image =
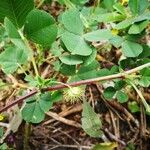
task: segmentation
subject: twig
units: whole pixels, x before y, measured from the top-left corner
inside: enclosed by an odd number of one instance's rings
[[[136,84],[130,81],[129,82],[135,90],[139,96],[141,100],[141,101],[143,104],[146,110],[146,111],[150,113],[150,107],[148,103],[146,101],[142,93],[137,87],[138,86],[134,85]]]
[[[79,81],[71,83],[68,83],[68,86],[72,86],[73,87],[81,85],[89,84],[100,81],[110,80],[118,78],[126,78],[127,75],[137,72],[147,67],[150,67],[150,63],[147,63],[145,64],[130,70],[120,73],[106,76],[102,77],[95,78],[84,80]],[[15,105],[32,96],[36,94],[37,92],[38,94],[38,90],[36,89],[34,89],[34,90],[27,94],[28,95],[22,96],[14,101],[10,104],[0,109],[0,113],[3,113],[1,112],[5,111]],[[60,84],[62,85],[57,85],[50,87],[44,88],[40,91],[44,92],[58,90],[65,88],[67,88],[66,85],[64,85]]]
[[[9,124],[7,123],[0,122],[0,126],[2,127],[9,128]]]
[[[71,126],[73,126],[77,128],[81,128],[81,125],[78,123],[72,120],[67,120],[69,119],[64,118],[53,112],[50,111],[46,113],[47,115],[55,119],[56,120],[57,120]]]
[[[90,146],[85,146],[79,145],[81,146],[75,145],[67,145],[61,144],[63,145],[49,145],[49,147],[60,147],[73,148],[78,148],[91,150],[93,148]]]
[[[124,146],[126,146],[126,143],[123,141],[117,138],[116,136],[109,132],[110,131],[106,128],[107,129],[102,129],[103,131],[107,133],[112,140],[114,140],[119,143],[123,145]]]
[[[64,131],[60,128],[57,128],[57,131],[58,131],[65,135],[76,144],[79,145],[81,145],[77,142],[79,141],[74,140],[76,139],[71,137],[73,136],[69,135],[71,134]],[[51,127],[52,129],[56,129],[55,127]]]
[[[58,114],[59,116],[64,117],[68,116],[69,115],[74,113],[79,112],[82,110],[82,105],[81,104],[77,105],[76,105],[72,107],[70,107],[72,108],[67,111],[63,111]],[[50,119],[52,120],[49,120],[43,123],[43,125],[46,125],[51,123],[55,121],[55,119]]]
[[[131,113],[119,103],[118,103],[115,101],[107,101],[109,104],[119,111],[124,113],[127,118],[127,120],[129,120],[130,122],[130,120],[135,123],[136,126],[139,127],[139,123],[137,119],[135,119]]]

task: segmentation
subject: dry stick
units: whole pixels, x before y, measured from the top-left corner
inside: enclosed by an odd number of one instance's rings
[[[66,84],[69,86],[75,87],[76,86],[82,85],[89,84],[100,81],[109,80],[115,79],[118,78],[126,78],[127,75],[137,72],[147,67],[150,67],[150,63],[147,63],[145,64],[135,68],[128,71],[127,71],[120,73],[107,76],[95,78],[84,80],[79,81],[71,83]],[[3,113],[1,112],[5,111],[10,108],[26,99],[34,95],[39,92],[37,89],[35,89],[33,90],[24,96],[22,96],[6,106],[0,109],[0,113]],[[65,88],[69,88],[65,85],[60,84],[62,85],[51,86],[53,87],[44,88],[40,91],[44,92],[58,90]]]
[[[64,117],[68,116],[69,115],[74,113],[79,112],[82,110],[82,105],[76,105],[78,106],[71,107],[72,109],[67,110],[69,111],[63,111],[58,114],[59,116]],[[50,119],[52,120],[49,120],[43,123],[43,125],[46,125],[51,123],[55,121],[55,119]]]
[[[73,148],[78,148],[91,150],[93,148],[90,146],[85,146],[79,145],[81,146],[75,145],[67,145],[61,144],[63,145],[49,145],[49,147],[53,147],[57,148],[55,147],[59,147],[62,148],[60,147]],[[51,148],[53,149],[55,148],[53,148]]]
[[[116,136],[109,132],[109,131],[106,127],[105,129],[101,129],[108,134],[111,139],[116,141],[124,146],[126,146],[126,143],[123,141],[117,138]]]
[[[49,117],[50,116],[56,120],[57,120],[64,123],[65,124],[73,126],[77,128],[81,128],[81,125],[75,121],[66,119],[67,118],[64,118],[53,112],[50,111],[46,113]]]

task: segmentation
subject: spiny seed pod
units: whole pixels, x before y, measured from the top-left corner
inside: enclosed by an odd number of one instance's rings
[[[85,93],[85,86],[82,86],[78,87],[71,87],[67,89],[66,88],[63,92],[63,97],[66,102],[75,103],[80,101],[84,95]]]

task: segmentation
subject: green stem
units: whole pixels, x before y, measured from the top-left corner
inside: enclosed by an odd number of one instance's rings
[[[36,6],[37,9],[41,7],[45,0],[41,0],[37,7]]]
[[[39,76],[38,70],[36,64],[33,52],[29,44],[27,39],[26,39],[23,34],[20,30],[18,31],[20,35],[22,40],[23,40],[24,43],[28,50],[29,49],[31,53],[31,59],[33,66],[36,76]]]
[[[129,82],[135,90],[141,99],[142,102],[146,110],[146,111],[150,113],[150,107],[148,103],[146,101],[143,95],[142,94],[142,93],[132,81],[129,81]]]
[[[26,122],[25,127],[24,139],[24,143],[23,148],[25,150],[29,149],[29,138],[31,130],[31,124],[27,123]]]
[[[22,66],[18,63],[17,64],[19,67],[23,72],[27,77],[27,74]]]

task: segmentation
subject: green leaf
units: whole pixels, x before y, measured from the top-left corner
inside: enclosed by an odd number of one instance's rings
[[[33,123],[39,123],[44,120],[45,116],[45,114],[43,110],[42,110],[38,101],[33,101],[35,102],[31,102],[25,103],[27,104],[23,107],[22,112],[22,116],[25,121]]]
[[[0,3],[0,22],[3,22],[5,17],[9,18],[13,23],[16,27],[22,27],[26,19],[26,17],[31,10],[33,9],[34,5],[34,1],[32,0],[1,0]]]
[[[26,46],[21,38],[21,37],[18,31],[12,22],[7,18],[5,18],[4,23],[4,25],[9,37],[11,40],[16,46],[17,47],[21,49],[23,49],[27,51],[28,51],[27,47]],[[28,52],[25,53],[28,54]]]
[[[147,21],[144,21],[138,24],[133,24],[130,28],[128,32],[130,34],[139,34],[140,33],[148,26],[149,22],[150,21],[145,20]]]
[[[32,75],[28,75],[24,77],[26,78],[24,80],[28,82],[28,84],[30,87],[34,87],[38,86],[38,81],[36,80],[37,79],[32,76]]]
[[[93,148],[92,150],[113,150],[117,147],[117,143],[113,142],[106,142],[104,143],[96,144]]]
[[[143,68],[140,72],[141,78],[139,82],[140,85],[144,87],[149,87],[150,85],[150,68],[145,68],[144,70]]]
[[[54,42],[51,46],[50,51],[52,54],[53,55],[56,57],[58,57],[62,55],[62,53],[63,49],[60,47],[58,42]]]
[[[149,6],[149,1],[147,0],[129,0],[129,5],[130,9],[133,14],[134,15],[140,14],[139,15],[143,13]]]
[[[113,87],[117,90],[121,90],[126,84],[127,83],[123,80],[120,80],[115,83],[115,87]]]
[[[150,12],[149,11],[144,13],[140,15],[139,15],[134,18],[134,22],[139,22],[145,20],[150,20]]]
[[[129,19],[123,20],[123,21],[118,23],[115,27],[115,29],[119,29],[118,30],[127,28],[128,27],[134,23],[134,18],[127,18]]]
[[[0,145],[0,149],[3,150],[8,150],[8,147],[6,143],[4,143]]]
[[[43,46],[49,46],[55,41],[57,34],[57,29],[54,18],[49,14],[47,12],[35,9],[31,11],[27,17],[24,29],[24,31],[28,38],[34,42]]]
[[[114,10],[113,9],[113,6],[115,2],[115,0],[104,0],[103,3],[106,8],[110,11]]]
[[[128,58],[120,60],[120,63],[119,61],[121,69],[125,70],[125,69],[129,68],[127,69],[131,69],[135,67],[136,67],[136,60],[133,58]]]
[[[140,44],[130,41],[127,40],[123,42],[122,45],[122,50],[123,54],[127,57],[137,57],[141,52],[142,54],[143,48]]]
[[[82,127],[85,132],[92,137],[100,137],[102,135],[102,131],[100,129],[102,126],[100,119],[96,113],[94,111],[88,102],[84,100],[83,106],[82,117],[81,122],[82,120]]]
[[[140,108],[137,103],[136,101],[132,101],[134,102],[129,102],[128,105],[128,107],[132,113],[140,112]]]
[[[104,98],[108,100],[112,100],[116,92],[115,88],[113,87],[109,87],[105,89],[103,94]]]
[[[84,38],[78,35],[71,33],[67,32],[63,34],[61,38],[61,39],[65,45],[67,49],[67,50],[71,52],[71,54],[75,55],[75,54],[83,56],[87,56],[91,54],[92,52],[92,50],[89,45],[85,42]]]
[[[62,22],[64,26],[68,31],[73,33],[75,34],[79,34],[79,35],[83,34],[83,29],[84,29],[82,20],[81,20],[80,16],[80,12],[76,9],[69,9],[69,10],[64,12],[62,16]]]
[[[39,106],[40,104],[41,109],[45,112],[50,111],[48,110],[52,107],[53,103],[51,100],[51,95],[48,91],[47,93],[40,95]]]
[[[59,58],[61,61],[62,62],[65,64],[70,65],[75,65],[83,63],[83,61],[79,56],[73,55],[64,55],[66,56],[62,56]]]
[[[120,3],[117,3],[113,5],[113,8],[117,10],[117,11],[123,15],[127,16],[126,15],[125,7]]]
[[[82,58],[84,62],[84,65],[88,65],[92,63],[95,59],[97,54],[97,51],[94,47],[92,50],[92,54],[90,54],[90,55],[85,57],[85,56]]]
[[[150,85],[150,76],[144,76],[140,79],[139,84],[144,87],[149,87]]]
[[[95,31],[94,31],[84,34],[84,36],[82,36],[86,39],[85,40],[92,42],[96,41],[100,41],[109,40],[112,36],[111,31],[107,29],[103,29]]]
[[[63,99],[63,96],[61,91],[56,91],[52,93],[51,96],[51,100],[54,104],[54,102],[58,102]]]
[[[77,74],[78,77],[83,80],[97,77],[97,68],[99,67],[99,63],[95,60],[91,63],[92,64],[86,65],[81,66]]]
[[[137,57],[139,58],[142,59],[140,58],[145,58],[150,56],[150,46],[146,45],[142,45],[143,49],[143,52]]]
[[[0,27],[0,43],[5,40],[6,35],[5,28],[1,26]]]
[[[22,49],[21,49],[14,47],[10,47],[8,48],[0,54],[0,63],[5,73],[7,74],[15,72],[19,66],[19,65],[23,64],[27,62],[27,57],[26,52]]]
[[[115,35],[117,36],[114,36],[110,39],[109,40],[110,43],[117,48],[120,47],[124,40],[121,36]]]
[[[128,96],[125,92],[121,91],[117,91],[116,96],[117,100],[121,103],[124,103],[128,101]]]
[[[111,12],[113,13],[107,13],[100,15],[97,16],[96,19],[98,22],[102,22],[106,23],[115,22],[121,21],[125,19],[125,16],[115,12]]]
[[[109,70],[105,68],[98,70],[96,74],[98,78],[99,77],[106,76],[111,74],[110,70]]]
[[[60,69],[60,71],[63,75],[70,76],[74,75],[76,72],[76,66],[74,65],[69,65],[63,64]]]

